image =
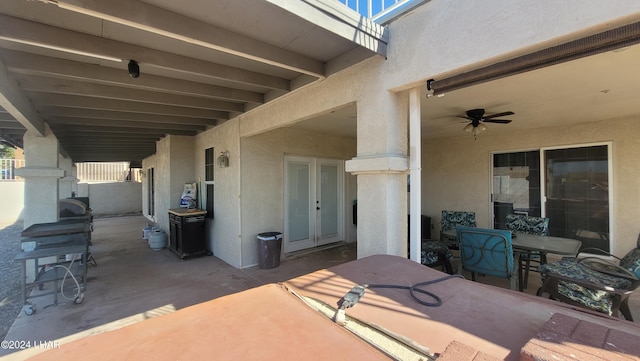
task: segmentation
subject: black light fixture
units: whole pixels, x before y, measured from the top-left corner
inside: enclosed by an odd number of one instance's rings
[[[129,74],[132,78],[138,78],[140,75],[140,69],[138,63],[134,60],[130,60],[128,64],[128,68]]]
[[[435,81],[434,79],[430,79],[426,81],[427,93],[427,98],[429,98],[433,96],[434,95],[434,91],[432,87],[432,85]]]

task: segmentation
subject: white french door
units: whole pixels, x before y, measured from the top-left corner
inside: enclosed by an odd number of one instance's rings
[[[343,239],[343,181],[344,177],[343,162],[339,160],[305,157],[285,156],[285,226],[284,239],[285,253],[319,246],[339,241]]]

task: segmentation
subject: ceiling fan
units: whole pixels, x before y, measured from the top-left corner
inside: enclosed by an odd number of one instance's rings
[[[507,124],[511,122],[511,120],[503,119],[494,119],[503,116],[514,115],[515,113],[508,111],[500,113],[489,115],[484,116],[485,110],[483,109],[473,109],[466,111],[466,116],[457,116],[457,117],[469,120],[471,122],[463,128],[464,131],[473,133],[475,138],[480,132],[488,129],[484,123],[490,123]]]

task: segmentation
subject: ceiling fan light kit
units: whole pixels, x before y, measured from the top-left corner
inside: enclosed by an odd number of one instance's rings
[[[475,126],[471,123],[469,123],[462,129],[467,132],[472,132],[475,134],[476,134],[487,129],[487,126],[481,123],[480,123],[476,126]]]

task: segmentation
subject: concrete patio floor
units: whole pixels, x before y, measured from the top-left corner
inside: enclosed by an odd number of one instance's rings
[[[83,303],[77,304],[61,299],[56,307],[52,305],[52,297],[34,298],[33,303],[37,312],[30,316],[20,312],[4,340],[68,341],[96,333],[100,333],[206,301],[266,284],[280,282],[301,275],[356,259],[355,245],[327,249],[310,253],[302,253],[283,260],[278,268],[261,269],[257,266],[245,269],[237,269],[213,256],[198,257],[182,261],[168,249],[153,251],[142,237],[142,229],[148,224],[148,220],[140,216],[96,218],[92,241],[91,251],[98,265],[88,265],[87,288]],[[16,350],[0,349],[0,356],[9,354]],[[68,293],[73,293],[73,289],[69,289]]]
[[[62,344],[89,335],[108,331],[226,295],[239,292],[265,284],[281,282],[309,273],[341,264],[356,259],[356,250],[354,244],[299,254],[283,259],[279,267],[271,269],[261,269],[257,267],[237,269],[215,257],[207,256],[182,261],[168,249],[153,251],[142,238],[142,229],[149,223],[143,216],[128,216],[124,217],[100,218],[95,220],[91,251],[98,265],[89,267],[84,303],[78,305],[63,300],[56,306],[50,306],[52,300],[48,297],[34,299],[36,313],[30,317],[21,312],[10,329],[4,340],[58,341]],[[479,277],[477,281],[508,289],[508,281],[489,277]],[[534,294],[540,282],[538,273],[531,273],[527,293]],[[0,354],[5,359],[19,359],[23,358],[16,350],[0,349]],[[640,299],[636,294],[630,306],[636,320],[640,319]]]

